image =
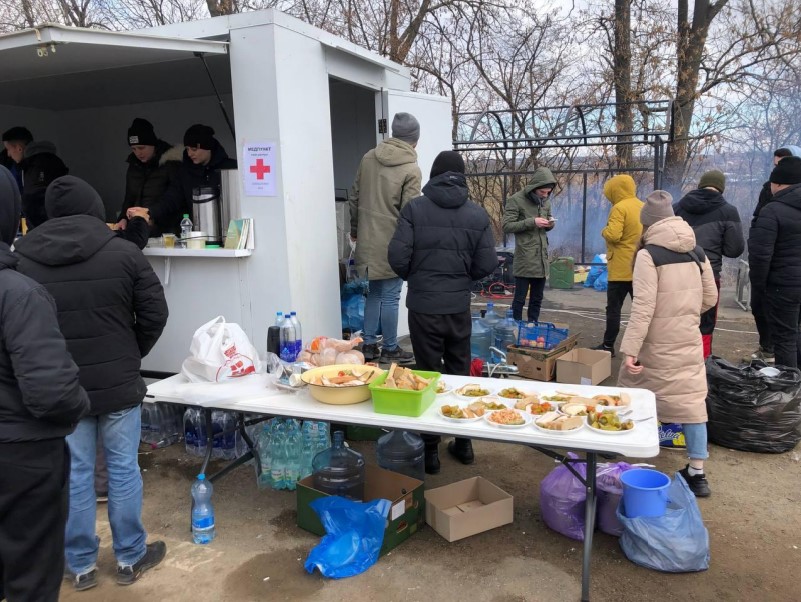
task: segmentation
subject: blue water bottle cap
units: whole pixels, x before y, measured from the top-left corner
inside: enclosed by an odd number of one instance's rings
[[[201,481],[205,480],[205,475],[204,473],[200,473],[197,477],[197,479]]]
[[[293,311],[291,311],[290,315],[292,316],[296,316],[297,314],[297,312]]]

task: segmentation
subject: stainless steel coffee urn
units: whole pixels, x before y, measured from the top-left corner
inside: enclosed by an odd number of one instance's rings
[[[206,245],[223,245],[224,238],[227,232],[231,214],[231,200],[238,204],[238,170],[221,170],[220,186],[213,185],[193,188],[192,195],[192,214],[193,230],[206,232]]]

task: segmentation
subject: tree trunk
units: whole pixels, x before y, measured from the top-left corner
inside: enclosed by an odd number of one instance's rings
[[[615,0],[614,31],[615,31],[613,60],[616,107],[616,126],[618,132],[631,132],[633,128],[633,113],[631,104],[627,104],[632,100],[631,77],[631,0]],[[631,164],[632,152],[631,145],[626,144],[616,146],[616,153],[619,167],[627,167]],[[631,137],[619,138],[619,142],[625,142]]]
[[[689,158],[688,154],[690,133],[697,93],[701,61],[711,23],[723,7],[727,4],[728,0],[717,0],[713,4],[708,0],[694,0],[692,24],[689,20],[688,0],[679,0],[678,5],[677,76],[677,84],[673,110],[674,140],[668,147],[666,155],[664,179],[664,188],[676,196],[681,193]]]
[[[233,14],[239,12],[235,0],[205,0],[211,17]]]

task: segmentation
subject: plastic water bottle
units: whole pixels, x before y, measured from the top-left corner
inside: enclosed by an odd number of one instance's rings
[[[295,355],[296,357],[300,354],[303,349],[302,333],[302,329],[300,321],[297,316],[297,313],[294,311],[290,311],[290,318],[295,328],[295,334],[296,338],[295,345]]]
[[[157,440],[154,433],[158,428],[158,421],[156,404],[152,403],[143,402],[141,406],[141,430],[140,439],[142,443],[151,445]]]
[[[181,235],[180,247],[185,248],[187,247],[187,240],[191,237],[191,233],[193,228],[193,224],[188,214],[183,214],[183,218],[180,223]]]
[[[490,330],[476,312],[472,317],[472,326],[470,342],[471,348],[471,358],[479,358],[486,362],[490,359],[490,353],[489,348],[492,342]]]
[[[191,455],[204,457],[206,449],[206,438],[205,417],[199,409],[189,407],[184,414],[184,434],[186,451]]]
[[[287,461],[286,432],[285,426],[282,422],[278,422],[273,430],[271,440],[271,484],[274,489],[283,489],[285,486],[285,477]]]
[[[257,476],[257,482],[259,489],[265,489],[271,487],[271,456],[272,424],[275,419],[264,423],[257,440],[256,445],[260,461],[261,471]]]
[[[506,312],[506,318],[495,326],[494,342],[494,346],[505,353],[508,346],[517,344],[517,323],[514,319],[512,310],[511,309]],[[502,358],[496,357],[493,352],[493,361],[497,363]]]
[[[297,339],[294,325],[291,319],[290,313],[286,312],[281,326],[280,335],[280,359],[286,362],[291,363],[296,360],[298,352],[296,351]]]
[[[287,457],[287,461],[285,471],[285,480],[286,488],[290,490],[295,490],[296,484],[300,477],[301,467],[302,439],[299,425],[296,420],[289,420],[288,424],[286,441]]]
[[[214,512],[211,497],[212,499],[213,488],[212,484],[205,479],[205,474],[200,473],[191,488],[191,494],[193,499],[192,516],[191,520],[193,540],[195,544],[206,544],[211,542],[214,538],[216,534]]]

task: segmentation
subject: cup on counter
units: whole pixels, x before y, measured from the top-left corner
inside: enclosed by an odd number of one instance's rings
[[[162,235],[163,247],[166,248],[171,248],[169,249],[175,248],[176,238],[176,234],[166,233]]]
[[[185,240],[186,248],[192,250],[201,250],[205,249],[207,236],[207,232],[197,231],[191,231],[189,238]]]

